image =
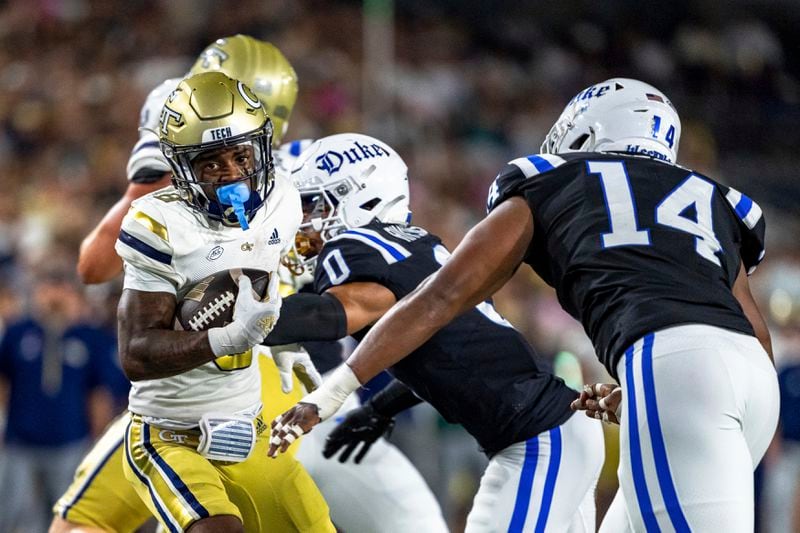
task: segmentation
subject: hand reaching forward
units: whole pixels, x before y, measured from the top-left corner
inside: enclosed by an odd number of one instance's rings
[[[279,452],[283,454],[297,438],[311,430],[316,424],[327,419],[337,412],[348,396],[359,387],[360,383],[350,367],[346,364],[342,364],[328,376],[319,388],[311,393],[296,405],[275,419],[271,424],[272,428],[268,456],[275,458]]]
[[[310,431],[317,424],[321,421],[317,405],[309,403],[299,402],[289,410],[275,418],[271,424],[270,446],[268,451],[268,455],[273,458],[277,457],[278,453],[284,453],[293,442],[302,435]]]

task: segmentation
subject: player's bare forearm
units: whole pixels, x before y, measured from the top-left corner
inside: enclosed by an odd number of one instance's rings
[[[342,305],[346,314],[347,334],[351,335],[374,323],[388,311],[397,302],[394,294],[386,287],[374,282],[352,282],[332,287],[325,292],[336,298]]]
[[[162,179],[152,184],[142,184],[130,183],[123,197],[118,200],[109,210],[98,225],[85,237],[81,244],[77,268],[78,274],[83,283],[90,284],[102,283],[110,280],[117,276],[122,270],[122,261],[117,255],[114,248],[124,216],[128,211],[133,200],[169,184],[169,174]]]
[[[194,332],[173,330],[172,325],[176,304],[175,295],[163,292],[146,292],[127,289],[123,291],[118,310],[119,334],[119,350],[122,367],[127,377],[132,381],[163,378],[185,372],[215,359],[206,331]]]
[[[111,280],[122,271],[122,261],[114,250],[114,245],[118,235],[121,222],[130,205],[121,208],[121,199],[106,215],[99,225],[81,242],[80,253],[77,266],[77,272],[82,282],[88,284],[100,283]],[[112,229],[116,225],[116,232]]]
[[[774,363],[771,341],[771,337],[765,321],[750,291],[748,278],[743,264],[742,263],[733,287],[733,293],[742,308],[745,315],[753,327],[756,336]]]
[[[485,219],[468,233],[445,265],[421,284],[417,289],[401,300],[376,324],[347,361],[359,381],[363,384],[381,371],[396,363],[420,346],[455,317],[488,298],[510,278],[522,260],[533,235],[533,218],[527,205],[522,198],[512,198],[499,206]]]

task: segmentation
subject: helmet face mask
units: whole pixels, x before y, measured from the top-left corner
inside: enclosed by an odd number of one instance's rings
[[[162,112],[159,133],[162,151],[173,169],[173,184],[185,202],[208,218],[231,226],[242,225],[233,205],[219,201],[218,190],[222,187],[240,182],[245,183],[249,192],[240,206],[248,222],[262,206],[272,187],[274,172],[271,150],[271,123],[259,101],[245,85],[220,73],[203,73],[183,80],[167,100]]]
[[[618,152],[647,155],[654,158],[672,163],[676,162],[681,129],[679,116],[667,97],[656,88],[640,81],[622,78],[614,78],[587,88],[576,95],[568,104],[547,135],[541,147],[541,152],[552,154],[575,152]]]
[[[333,215],[336,209],[336,205],[333,200],[323,188],[315,189],[308,188],[301,192],[301,203],[303,214],[303,219],[295,238],[295,250],[298,255],[303,258],[303,265],[315,259],[325,242],[337,234],[346,229],[341,222],[335,219]]]
[[[386,223],[407,224],[410,220],[407,166],[394,150],[379,140],[365,135],[349,133],[329,136],[316,141],[300,155],[292,171],[292,178],[301,195],[304,217],[296,238],[296,252],[303,257],[304,265],[314,260],[322,244],[347,230],[363,226],[375,220]]]

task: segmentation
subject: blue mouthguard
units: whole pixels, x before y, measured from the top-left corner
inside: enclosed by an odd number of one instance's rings
[[[229,205],[233,207],[236,216],[242,229],[248,230],[249,227],[245,213],[244,203],[249,199],[250,193],[249,187],[244,182],[239,182],[220,187],[216,189],[217,197],[223,205]]]

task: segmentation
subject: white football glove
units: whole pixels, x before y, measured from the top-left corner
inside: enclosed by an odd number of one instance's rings
[[[238,280],[239,290],[235,303],[232,322],[223,327],[212,328],[208,330],[208,338],[214,355],[219,356],[241,353],[262,342],[273,328],[279,317],[282,300],[279,293],[279,276],[275,273],[271,273],[266,298],[262,301],[256,300],[251,281],[246,275],[241,275]]]
[[[286,351],[273,352],[272,356],[279,372],[281,383],[282,391],[287,394],[291,392],[293,388],[293,383],[292,374],[294,373],[309,393],[318,388],[322,382],[321,376],[315,367],[308,353],[301,347],[297,347],[297,351],[284,350]]]

